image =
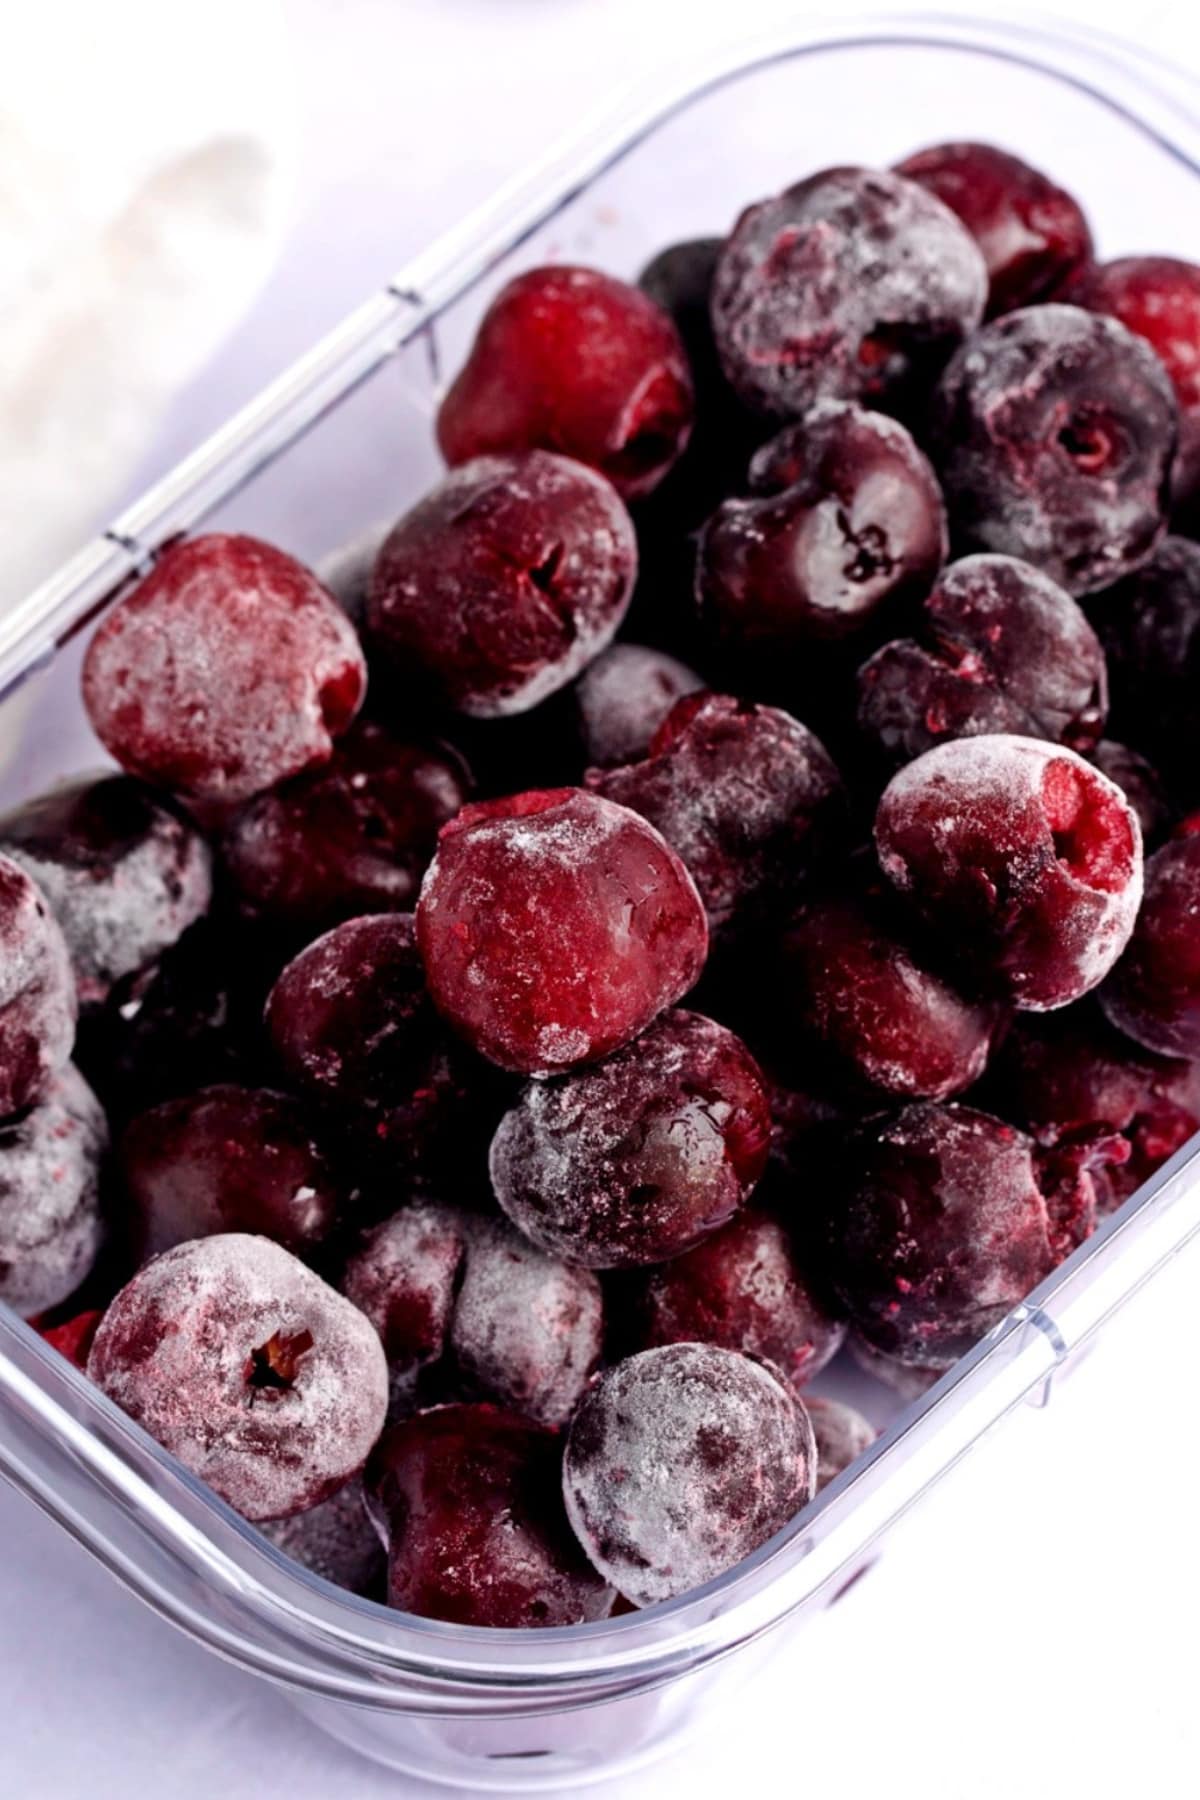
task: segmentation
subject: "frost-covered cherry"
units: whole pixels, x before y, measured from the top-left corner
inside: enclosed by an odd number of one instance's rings
[[[45,897],[22,867],[0,854],[0,1120],[16,1114],[46,1095],[71,1053],[76,1023],[76,994],[68,947]]]
[[[635,530],[618,495],[603,477],[584,465],[542,449],[479,458],[455,469],[396,524],[380,551],[372,578],[367,614],[371,640],[401,679],[475,718],[493,718],[527,711],[573,680],[611,641],[629,605],[637,563]]]
[[[364,626],[370,579],[380,548],[392,528],[393,520],[376,523],[323,558],[314,567],[318,578],[346,613],[357,631]]]
[[[718,238],[701,238],[671,244],[656,254],[640,273],[637,284],[641,291],[672,318],[683,342],[701,399],[713,381],[721,379],[712,334],[710,303],[712,282],[724,240]]]
[[[601,1354],[603,1298],[595,1275],[544,1253],[502,1220],[440,1202],[417,1200],[366,1234],[347,1262],[341,1288],[379,1330],[397,1391],[413,1392],[418,1375],[439,1365],[448,1387],[501,1402],[530,1419],[553,1427],[565,1423]]]
[[[37,882],[66,938],[81,1004],[102,1001],[116,981],[143,968],[178,940],[186,928],[207,911],[212,891],[211,857],[206,842],[184,818],[135,779],[87,776],[52,789],[0,819],[0,849]]]
[[[346,1195],[333,1169],[312,1136],[309,1117],[301,1103],[285,1093],[224,1084],[166,1101],[132,1120],[121,1137],[117,1159],[127,1205],[126,1226],[133,1250],[141,1261],[183,1242],[218,1233],[245,1232],[269,1237],[298,1255],[310,1255],[332,1229]]]
[[[1145,1048],[1168,1057],[1200,1058],[1200,836],[1190,832],[1166,843],[1147,861],[1144,899],[1127,949],[1099,995],[1110,1022]]]
[[[683,1254],[630,1279],[621,1304],[630,1314],[629,1343],[638,1350],[669,1343],[696,1342],[715,1344],[769,1361],[798,1388],[810,1381],[836,1354],[846,1333],[844,1325],[806,1273],[796,1240],[783,1220],[752,1204],[719,1230]]]
[[[378,1443],[367,1468],[366,1489],[371,1514],[388,1548],[388,1601],[394,1608],[423,1617],[476,1626],[535,1628],[578,1624],[608,1616],[614,1592],[586,1559],[567,1522],[561,1490],[561,1449],[559,1435],[495,1405],[478,1403],[438,1406],[392,1426]]]
[[[969,338],[948,365],[933,399],[931,426],[934,454],[956,539],[966,547],[1006,554],[1030,561],[1074,595],[1087,594],[1118,580],[1150,555],[1165,529],[1170,476],[1177,435],[1177,406],[1166,372],[1147,345],[1117,322],[1072,305],[1032,306],[996,319]]]
[[[1058,742],[1088,754],[1103,729],[1107,707],[1107,673],[1100,642],[1080,607],[1064,589],[1031,565],[1005,555],[976,555],[963,558],[944,570],[917,615],[916,634],[883,645],[858,673],[858,727],[882,761],[894,767],[951,738],[1008,732]]]
[[[1074,1001],[1102,981],[1129,940],[1142,894],[1142,856],[1139,823],[1120,790],[1078,755],[1034,739],[999,735],[955,740],[929,751],[901,770],[885,790],[876,815],[875,838],[883,871],[977,982],[1019,1008],[1043,1011]]]
[[[746,1048],[732,1032],[703,1016],[677,1009],[664,1014],[634,1042],[596,1066],[550,1082],[530,1082],[498,1128],[489,1157],[493,1187],[501,1206],[521,1231],[547,1251],[592,1268],[638,1267],[678,1255],[727,1222],[747,1198],[766,1165],[770,1132],[769,1103],[762,1075]]]
[[[1095,1191],[1086,1171],[1067,1184],[1044,1179],[1029,1138],[1014,1127],[968,1106],[916,1103],[891,1116],[867,1122],[844,1139],[841,1156],[827,1169],[826,1227],[830,1277],[858,1332],[883,1353],[922,1367],[941,1368],[969,1349],[1091,1232],[1095,1218]]]
[[[73,1294],[91,1270],[105,1233],[100,1204],[100,1174],[109,1135],[101,1106],[77,1070],[69,1064],[53,1076],[46,1094],[21,1116],[0,1124],[0,1300],[27,1318],[59,1305]]]
[[[821,1491],[874,1443],[877,1435],[876,1430],[862,1414],[850,1406],[823,1396],[805,1395],[804,1404],[815,1438],[817,1453],[817,1493]]]
[[[696,596],[706,629],[724,648],[758,659],[859,633],[882,610],[922,596],[945,559],[948,547],[945,511],[934,470],[903,424],[855,405],[826,400],[760,449],[749,464],[750,497],[725,498],[704,528],[697,551]]]
[[[360,1165],[391,1169],[420,1169],[486,1145],[499,1107],[488,1091],[488,1068],[457,1041],[431,1002],[410,913],[389,913],[347,920],[306,947],[284,968],[268,998],[265,1027],[288,1084],[325,1109],[341,1130],[348,1151]]]
[[[343,1292],[371,1322],[380,1336],[396,1389],[410,1392],[420,1372],[443,1357],[460,1274],[463,1268],[467,1222],[462,1209],[443,1203],[416,1200],[365,1233],[347,1260],[340,1284]]]
[[[462,759],[448,745],[408,742],[370,721],[357,724],[339,743],[330,761],[321,769],[260,794],[239,811],[223,835],[222,866],[245,913],[310,936],[343,920],[371,913],[411,909],[442,825],[455,815],[470,794],[470,775]]]
[[[1072,196],[1019,157],[988,144],[960,141],[941,144],[915,153],[897,165],[897,172],[916,182],[947,205],[964,224],[982,251],[989,279],[988,315],[995,315],[1044,300],[1089,259],[1093,243],[1086,216]]]
[[[859,1333],[851,1329],[846,1340],[849,1354],[862,1370],[885,1386],[908,1405],[921,1399],[953,1365],[953,1361],[923,1365],[905,1362],[878,1349]]]
[[[1172,257],[1143,255],[1084,265],[1062,295],[1073,304],[1118,319],[1127,329],[1147,341],[1164,366],[1173,385],[1180,410],[1180,442],[1173,482],[1174,498],[1186,508],[1195,504],[1200,476],[1200,265]]]
[[[1004,1040],[989,1075],[989,1090],[998,1109],[1048,1147],[1099,1144],[1116,1136],[1125,1147],[1125,1156],[1106,1154],[1106,1193],[1101,1211],[1127,1197],[1200,1128],[1200,1061],[1164,1057],[1145,1050],[1107,1023],[1099,1007],[1090,1002],[1045,1018],[1019,1018]]]
[[[572,1266],[539,1250],[504,1222],[480,1216],[473,1220],[466,1239],[465,1263],[455,1301],[449,1344],[458,1376],[474,1391],[499,1398],[526,1416],[546,1425],[564,1425],[600,1356],[602,1340],[602,1299],[599,1283],[591,1271]]]
[[[965,1089],[982,1074],[1001,1015],[998,1008],[958,990],[930,958],[928,948],[914,937],[900,909],[877,882],[860,881],[807,900],[797,908],[781,937],[772,987],[774,1005],[826,1075],[865,1095],[944,1099]]]
[[[287,553],[247,536],[211,534],[173,544],[164,551],[152,572],[110,609],[91,639],[83,667],[83,697],[92,725],[105,746],[126,771],[200,801],[237,802],[330,757],[334,741],[351,724],[365,694],[366,670],[359,642],[345,614],[312,574]]]
[[[327,1500],[289,1518],[262,1522],[261,1531],[279,1550],[327,1581],[365,1597],[383,1598],[387,1557],[366,1508],[362,1478],[356,1474]]]
[[[637,285],[673,319],[686,349],[695,391],[695,418],[689,443],[651,499],[638,507],[639,536],[644,553],[645,597],[660,624],[664,619],[663,595],[655,591],[666,578],[673,590],[672,573],[685,580],[691,558],[689,537],[725,495],[742,486],[747,460],[764,433],[762,423],[745,409],[725,378],[714,341],[710,305],[713,277],[724,242],[719,237],[682,242],[667,247],[645,265]]]
[[[632,762],[648,753],[651,741],[677,700],[704,687],[701,676],[665,652],[635,643],[615,643],[595,660],[576,683],[575,698],[584,753],[590,766],[608,768]]]
[[[87,1364],[90,1377],[153,1437],[246,1518],[257,1521],[288,1516],[324,1501],[361,1469],[384,1424],[388,1395],[387,1367],[378,1334],[359,1310],[275,1242],[249,1234],[229,1233],[180,1244],[145,1265],[113,1300],[97,1332]]]
[[[433,1001],[463,1038],[501,1067],[526,1074],[550,1074],[599,1058],[627,1043],[696,983],[708,950],[704,908],[684,864],[653,827],[631,810],[582,789],[535,791],[466,807],[441,833],[438,851],[425,878],[417,911],[417,939]]]
[[[443,400],[437,419],[438,442],[452,467],[482,455],[536,449],[558,452],[599,470],[628,499],[650,493],[686,446],[692,425],[693,389],[687,355],[673,319],[642,291],[597,270],[552,264],[527,271],[505,285],[485,315],[467,361]]]
[[[1200,708],[1195,704],[1200,685],[1200,545],[1178,535],[1169,535],[1136,571],[1092,599],[1089,613],[1106,652],[1112,700],[1111,724],[1116,735],[1151,756],[1187,804],[1200,798]]]
[[[628,1600],[640,1608],[686,1593],[734,1567],[786,1524],[816,1491],[817,1459],[812,1426],[788,1384],[770,1366],[716,1345],[690,1343],[651,1348],[603,1371],[586,1394],[569,1430],[563,1466],[563,1489],[572,1526],[592,1562]]]
[[[785,903],[829,846],[843,822],[845,799],[837,768],[817,736],[786,711],[720,694],[698,693],[679,700],[659,729],[644,760],[587,778],[594,790],[648,818],[686,865],[703,899],[713,933],[744,923],[748,912]]]
[[[711,300],[714,334],[726,376],[745,402],[770,417],[796,417],[825,397],[893,404],[925,383],[983,314],[988,284],[982,256],[968,232],[948,208],[914,183],[887,172],[842,166],[816,173],[777,196],[747,208],[738,220],[717,262]]]

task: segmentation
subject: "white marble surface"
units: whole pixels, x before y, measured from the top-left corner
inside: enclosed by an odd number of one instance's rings
[[[1044,1412],[1027,1408],[952,1475],[891,1543],[877,1568],[738,1701],[736,1710],[663,1769],[618,1784],[623,1800],[677,1791],[697,1800],[740,1794],[987,1800],[1020,1792],[1181,1800],[1198,1792],[1200,1717],[1194,1698],[1194,1621],[1200,1602],[1194,1519],[1200,1462],[1191,1407],[1200,1252],[1190,1251],[1128,1308]],[[165,420],[143,473],[151,476],[218,422],[442,225],[532,156],[629,69],[667,63],[683,31],[693,42],[796,10],[767,0],[741,0],[736,10],[701,0],[358,0],[291,0],[305,145],[285,257],[250,318]],[[270,1793],[296,1800],[368,1800],[421,1790],[353,1758],[303,1724],[280,1697],[186,1642],[116,1588],[110,1577],[16,1495],[0,1487],[0,1794],[7,1800],[258,1800]],[[1070,9],[1197,65],[1200,39],[1184,5],[1144,5],[1134,15],[1083,3]]]

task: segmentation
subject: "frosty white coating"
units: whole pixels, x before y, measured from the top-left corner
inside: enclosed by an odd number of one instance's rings
[[[507,1404],[539,1423],[557,1427],[566,1421],[601,1353],[602,1299],[597,1277],[543,1252],[504,1221],[441,1202],[421,1200],[407,1206],[367,1234],[347,1264],[342,1289],[374,1323],[387,1349],[394,1384],[405,1397],[420,1368],[448,1354],[468,1387]]]
[[[104,1111],[78,1070],[68,1063],[54,1079],[45,1098],[21,1117],[0,1126],[0,1299],[24,1317],[31,1317],[68,1299],[90,1271],[104,1235],[99,1202],[100,1164],[109,1139]]]
[[[7,834],[8,821],[0,821],[0,848],[38,883],[67,941],[81,1001],[101,1001],[117,980],[146,966],[179,938],[187,927],[206,912],[212,896],[212,855],[204,839],[177,814],[157,804],[144,791],[136,796],[142,828],[106,855],[88,856],[86,847],[57,851],[50,839],[26,827],[30,809],[24,807],[13,821],[14,833]],[[104,776],[69,784],[43,797],[48,806],[57,810],[110,784]]]
[[[821,1491],[874,1442],[877,1434],[874,1427],[860,1412],[846,1404],[820,1396],[805,1394],[803,1403],[813,1430],[818,1458],[817,1491]]]
[[[650,741],[678,698],[704,687],[703,677],[669,654],[640,644],[614,643],[591,663],[577,682],[575,695],[587,761],[601,768],[630,762],[648,753]]]
[[[378,1335],[362,1313],[279,1245],[251,1234],[227,1233],[181,1244],[148,1262],[115,1298],[101,1322],[89,1355],[88,1373],[119,1406],[249,1520],[281,1518],[321,1502],[361,1468],[384,1423],[388,1397],[387,1365]]]
[[[595,1567],[633,1604],[643,1607],[689,1591],[734,1566],[786,1523],[814,1495],[817,1463],[815,1441],[809,1419],[785,1382],[767,1365],[712,1345],[680,1344],[644,1351],[604,1371],[588,1390],[572,1422],[564,1456],[563,1491],[570,1522]]]
[[[955,740],[931,749],[900,770],[885,789],[876,816],[875,839],[882,869],[899,891],[908,895],[932,923],[942,920],[962,934],[978,933],[980,953],[1006,954],[1005,933],[1019,946],[1002,970],[1014,1003],[1027,1010],[1049,1010],[1074,1000],[1098,985],[1120,955],[1131,935],[1143,892],[1141,832],[1136,816],[1118,786],[1073,751],[1030,738],[996,734]],[[1127,850],[1123,871],[1093,872],[1086,852],[1061,844],[1050,813],[1050,796],[1057,777],[1076,782],[1081,819],[1095,814],[1101,804],[1125,827]],[[1048,881],[1057,882],[1058,913],[1043,912]],[[970,915],[959,911],[957,901],[975,889]],[[1050,950],[1057,968],[1048,975],[1038,964]],[[990,889],[986,918],[976,901]]]

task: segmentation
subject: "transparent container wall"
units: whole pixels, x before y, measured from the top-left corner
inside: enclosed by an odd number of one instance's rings
[[[988,39],[992,54],[960,44],[898,41],[893,20],[886,42],[848,39],[703,83],[664,118],[601,130],[514,206],[434,248],[261,404],[135,506],[25,609],[0,646],[0,806],[104,760],[78,701],[85,614],[179,529],[251,531],[313,562],[410,505],[440,473],[431,424],[441,384],[458,367],[489,298],[516,271],[552,258],[582,261],[630,278],[667,242],[725,232],[743,205],[820,167],[841,162],[889,163],[922,144],[963,135],[1011,145],[1077,192],[1089,210],[1102,254],[1161,249],[1200,259],[1200,184],[1188,154],[1197,125],[1160,94],[1139,90],[1136,60],[994,28],[936,24],[923,33]],[[432,1633],[332,1590],[276,1556],[18,1326],[0,1316],[0,1467],[162,1613],[235,1660],[282,1683],[309,1714],[339,1738],[408,1773],[519,1791],[610,1774],[658,1750],[846,1584],[895,1518],[1025,1394],[1040,1393],[1089,1332],[1200,1225],[1195,1151],[1187,1150],[921,1405],[909,1409],[858,1374],[835,1368],[820,1386],[854,1399],[890,1430],[877,1449],[805,1514],[797,1532],[707,1599],[576,1634],[526,1633],[561,1645],[489,1646],[487,1683],[458,1666],[475,1658],[466,1634]],[[1045,52],[1076,71],[1081,86],[1023,62]]]

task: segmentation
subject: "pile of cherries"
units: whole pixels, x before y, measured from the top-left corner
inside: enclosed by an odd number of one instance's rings
[[[1146,256],[1099,265],[1078,204],[1015,156],[962,143],[924,151],[891,172],[837,167],[747,209],[727,238],[666,249],[633,286],[583,267],[532,267],[497,294],[436,422],[447,477],[384,535],[340,555],[320,580],[283,551],[242,535],[177,541],[100,622],[83,666],[87,714],[121,772],[72,782],[0,819],[0,1293],[219,1495],[320,1574],[419,1615],[492,1627],[572,1624],[684,1594],[754,1552],[871,1442],[871,1426],[807,1386],[843,1345],[903,1394],[917,1394],[999,1321],[1200,1125],[1200,812],[1200,453],[1200,267]]]

